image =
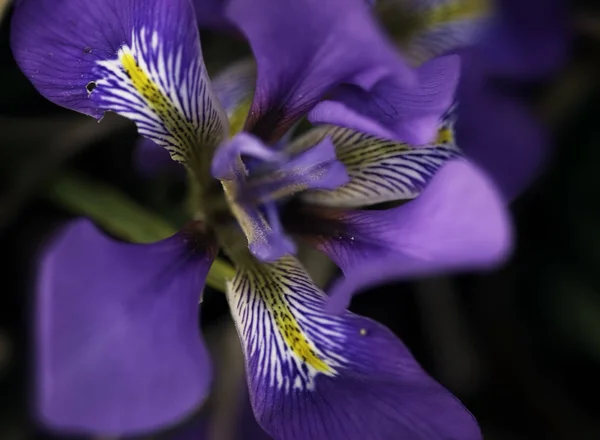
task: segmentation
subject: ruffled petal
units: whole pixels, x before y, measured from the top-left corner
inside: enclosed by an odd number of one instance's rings
[[[246,122],[246,129],[266,140],[277,140],[301,116],[313,107],[324,95],[342,82],[353,84],[368,91],[384,78],[404,91],[416,89],[411,93],[418,94],[425,86],[417,81],[417,76],[400,57],[381,32],[364,0],[307,0],[299,2],[284,2],[277,0],[258,0],[250,2],[243,0],[230,0],[226,14],[247,36],[257,61],[258,71],[256,91],[249,118]]]
[[[46,426],[64,431],[107,435],[125,435],[156,429],[178,421],[194,409],[207,395],[211,378],[211,370],[207,352],[199,333],[198,303],[208,271],[216,253],[212,245],[197,233],[182,232],[160,242],[149,245],[136,245],[117,242],[104,236],[88,220],[79,220],[66,227],[42,256],[38,285],[37,322],[37,376],[36,401],[38,416]]]
[[[251,401],[257,419],[265,431],[278,440],[324,439],[335,440],[459,439],[476,440],[481,438],[477,423],[456,398],[424,373],[405,346],[386,328],[368,319],[346,312],[340,315],[330,315],[324,309],[326,296],[311,280],[299,263],[293,257],[286,257],[273,264],[261,265],[246,261],[228,287],[227,295],[244,351]]]
[[[308,191],[302,195],[303,200],[316,204],[335,207],[361,207],[386,202],[414,198],[423,190],[434,175],[446,162],[461,155],[454,139],[454,117],[452,112],[438,124],[438,136],[434,143],[428,146],[415,148],[407,144],[380,138],[350,129],[332,126],[322,126],[312,130],[294,142],[289,149],[299,149],[308,144],[313,144],[323,138],[330,138],[336,147],[337,158],[345,167],[349,177],[348,183],[336,189],[327,191]]]
[[[367,132],[374,135],[406,142],[412,145],[423,145],[431,142],[435,137],[435,129],[441,115],[448,110],[454,100],[455,90],[459,80],[460,60],[455,54],[430,60],[417,70],[417,85],[410,87],[404,87],[393,77],[384,78],[367,91],[354,85],[343,85],[337,88],[330,99],[318,103],[309,114],[309,120],[313,123],[328,123]]]
[[[300,210],[284,216],[285,226],[288,231],[302,234],[320,250],[334,260],[346,275],[331,290],[331,308],[337,311],[343,310],[354,293],[373,285],[393,280],[457,270],[484,268],[500,263],[505,259],[511,248],[511,226],[503,199],[487,177],[473,165],[463,160],[456,160],[448,163],[438,172],[418,198],[401,206],[386,210],[356,211],[328,211],[321,208],[311,209],[303,216]]]
[[[461,79],[458,93],[460,101],[456,126],[457,141],[466,156],[485,169],[494,180],[507,200],[512,200],[522,192],[537,175],[548,155],[551,145],[548,132],[525,105],[505,91],[495,89],[486,78],[480,58],[471,53],[464,53],[464,75]]]
[[[203,63],[198,32],[193,9],[189,0],[108,0],[99,2],[94,0],[22,0],[16,6],[11,28],[12,50],[20,67],[42,95],[59,105],[99,118],[109,109],[135,121],[141,134],[167,149],[175,160],[196,164],[198,154],[216,145],[228,133],[227,120],[219,103],[215,98]]]

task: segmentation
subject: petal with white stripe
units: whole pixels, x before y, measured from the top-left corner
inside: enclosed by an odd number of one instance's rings
[[[466,440],[480,439],[479,429],[473,418],[457,399],[424,373],[405,346],[386,328],[368,319],[346,312],[341,315],[331,315],[324,311],[326,296],[311,280],[297,260],[292,257],[284,257],[275,263],[263,265],[246,258],[240,265],[236,277],[229,283],[227,296],[244,350],[251,401],[257,419],[265,431],[278,440],[324,439],[333,440],[371,439],[378,440],[459,438]]]
[[[303,196],[304,200],[316,204],[339,207],[356,207],[372,205],[380,203],[414,198],[418,196],[436,172],[440,168],[448,161],[459,156],[460,152],[455,142],[453,122],[450,118],[445,118],[439,126],[437,138],[431,145],[420,147],[413,147],[405,143],[384,139],[347,128],[332,126],[318,127],[301,138],[290,149],[299,149],[327,136],[331,139],[335,146],[338,160],[345,166],[350,179],[348,183],[332,191],[308,191]]]
[[[12,49],[18,64],[37,89],[47,98],[59,105],[99,118],[109,109],[133,120],[137,124],[139,132],[167,149],[174,160],[197,164],[198,155],[214,146],[226,135],[228,128],[225,113],[214,96],[203,61],[193,7],[188,0],[107,0],[100,2],[92,0],[23,0],[16,5],[12,26]]]

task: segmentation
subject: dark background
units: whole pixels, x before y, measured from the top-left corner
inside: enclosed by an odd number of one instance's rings
[[[522,90],[522,96],[548,125],[554,143],[542,175],[511,207],[516,224],[516,250],[508,265],[492,273],[472,274],[392,285],[355,297],[352,309],[388,325],[404,340],[425,368],[458,396],[477,417],[487,439],[600,439],[600,430],[600,218],[600,7],[591,2],[573,2],[570,19],[575,37],[567,64],[553,77]],[[8,42],[8,21],[6,16],[0,26],[0,440],[55,438],[38,430],[28,414],[30,354],[29,342],[31,292],[35,277],[36,253],[43,242],[70,214],[48,200],[47,192],[56,176],[73,169],[115,186],[140,203],[168,216],[181,207],[181,183],[167,175],[152,180],[135,173],[131,160],[136,137],[135,128],[117,118],[109,118],[101,124],[59,108],[40,97],[14,64]],[[208,333],[218,334],[229,317],[223,295],[208,289],[203,309],[203,325]],[[212,70],[244,50],[243,45],[208,34],[203,41],[207,62]]]

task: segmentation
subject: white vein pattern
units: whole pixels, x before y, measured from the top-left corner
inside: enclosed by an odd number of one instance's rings
[[[246,357],[248,372],[263,384],[288,393],[292,390],[314,390],[316,375],[336,376],[344,366],[349,366],[349,361],[343,356],[346,339],[342,317],[328,314],[324,310],[325,295],[312,281],[298,261],[293,257],[288,256],[270,264],[264,264],[238,269],[236,276],[228,285],[227,295],[232,315],[237,327]]]
[[[91,98],[99,101],[103,108],[114,111],[132,120],[136,123],[141,134],[151,139],[168,150],[174,160],[185,162],[197,149],[206,145],[213,146],[219,143],[227,133],[227,119],[221,106],[214,96],[202,59],[199,41],[196,49],[186,51],[184,47],[173,45],[167,48],[157,32],[141,28],[138,32],[132,31],[132,46],[122,45],[115,59],[98,61],[98,72],[100,79],[96,81],[96,87],[91,93]]]
[[[305,201],[326,206],[343,207],[357,207],[392,201],[416,198],[436,172],[449,160],[461,155],[455,141],[453,130],[453,113],[449,113],[438,126],[438,139],[430,145],[422,147],[415,147],[396,141],[384,139],[350,129],[336,126],[325,126],[315,129],[316,133],[309,132],[310,142],[299,140],[299,144],[312,143],[327,136],[331,138],[335,146],[338,160],[344,164],[350,178],[348,183],[332,191],[308,191],[302,195]]]

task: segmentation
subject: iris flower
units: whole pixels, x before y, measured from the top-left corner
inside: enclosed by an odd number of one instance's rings
[[[386,327],[341,309],[315,285],[294,255],[296,236],[307,239],[335,261],[345,274],[371,265],[371,261],[385,262],[383,270],[405,276],[468,267],[487,267],[501,261],[510,247],[510,228],[501,197],[486,175],[462,156],[454,141],[452,103],[458,68],[457,57],[441,57],[413,70],[382,35],[363,0],[229,1],[226,7],[228,19],[249,39],[256,62],[256,82],[251,63],[239,64],[211,83],[204,67],[194,9],[188,0],[22,0],[17,3],[12,22],[12,48],[18,64],[40,93],[55,103],[100,119],[106,110],[133,119],[140,133],[163,147],[188,170],[197,200],[195,218],[169,239],[146,245],[123,243],[103,235],[89,220],[76,220],[59,233],[41,259],[36,320],[37,354],[36,402],[41,421],[55,430],[123,436],[148,431],[179,421],[200,404],[209,392],[211,373],[207,352],[198,330],[198,304],[207,274],[219,248],[233,261],[236,271],[225,292],[244,352],[250,398],[257,421],[274,439],[480,439],[477,423],[460,402],[422,370],[406,348]],[[342,84],[358,87],[376,101],[393,92],[392,112],[406,142],[392,141],[349,128],[324,124],[288,142],[282,136],[326,95]],[[406,201],[385,210],[379,203]],[[302,33],[288,33],[303,23]]]

